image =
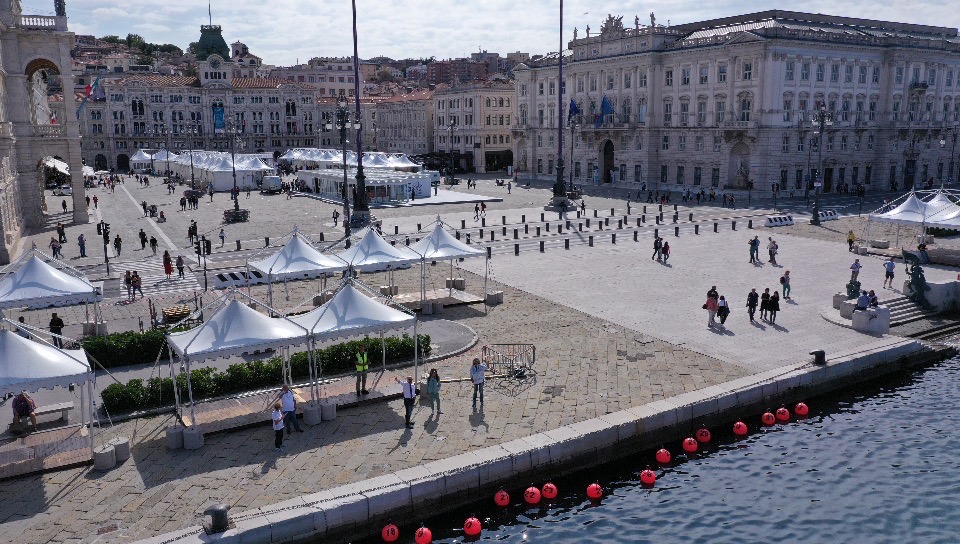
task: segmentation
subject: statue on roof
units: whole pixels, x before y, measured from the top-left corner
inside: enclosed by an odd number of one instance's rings
[[[54,0],[55,12],[56,16],[62,17],[66,16],[65,5],[65,0]]]
[[[651,11],[650,14],[650,25],[651,27],[655,27],[656,23],[655,22],[656,20],[655,15],[653,11]]]
[[[640,23],[639,22],[639,17],[637,16],[635,16],[634,26],[635,24],[635,30],[639,30]]]
[[[608,14],[608,17],[602,26],[600,31],[601,35],[622,34],[624,30],[622,19],[622,16],[616,17],[612,16],[612,14]]]
[[[589,38],[590,36],[590,27],[591,26],[587,25],[585,30],[586,32],[586,37]]]
[[[577,27],[574,27],[573,34],[573,39],[575,40],[577,39],[578,31]]]

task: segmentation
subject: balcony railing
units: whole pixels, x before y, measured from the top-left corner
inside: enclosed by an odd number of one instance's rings
[[[23,29],[44,30],[67,31],[67,17],[35,15],[21,15],[16,26]]]
[[[37,125],[33,127],[35,136],[44,137],[65,137],[65,127],[62,125]]]

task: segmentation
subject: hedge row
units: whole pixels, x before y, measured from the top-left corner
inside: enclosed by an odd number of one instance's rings
[[[282,381],[282,359],[278,356],[263,360],[233,364],[222,372],[210,367],[192,369],[190,375],[195,400],[203,399],[280,385]],[[173,405],[174,401],[173,379],[169,378],[151,378],[145,382],[141,379],[130,380],[127,384],[110,384],[101,393],[104,409],[113,414]],[[366,344],[371,364],[375,369],[384,354],[379,339],[369,338],[334,345],[314,352],[315,359],[326,376],[355,370],[355,356],[361,344]],[[414,355],[414,339],[405,333],[403,337],[386,337],[386,362],[390,364],[412,360]],[[290,361],[292,376],[295,381],[303,381],[309,377],[308,358],[307,351],[293,354]],[[420,357],[427,357],[431,352],[429,335],[419,335]],[[177,387],[180,395],[185,399],[187,394],[186,373],[177,376]]]
[[[144,332],[129,331],[85,338],[82,342],[83,348],[105,368],[109,368],[132,365],[154,363],[159,353],[161,359],[166,360],[168,355],[165,338],[166,332],[161,330],[148,330]]]

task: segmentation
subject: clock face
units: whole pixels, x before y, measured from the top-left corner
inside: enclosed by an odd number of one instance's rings
[[[220,62],[218,59],[215,59],[210,62],[210,66],[214,69],[218,69],[219,68],[221,63]]]

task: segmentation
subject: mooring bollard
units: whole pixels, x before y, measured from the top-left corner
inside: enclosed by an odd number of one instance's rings
[[[521,223],[526,223],[526,218],[525,214],[521,216]]]
[[[615,215],[615,208],[611,208],[610,211],[610,215],[611,217]]]
[[[616,233],[613,233],[611,238],[612,244],[616,244]]]
[[[461,229],[465,229],[466,227],[466,222],[465,220],[461,220]],[[395,227],[395,234],[399,233],[398,232],[398,227]]]
[[[520,250],[520,245],[518,244],[514,244],[514,249],[515,255],[517,255],[518,257]]]
[[[541,228],[542,227],[538,226],[536,228],[536,235],[538,238],[541,234]]]
[[[524,224],[524,232],[525,234],[529,234],[529,224]]]
[[[265,242],[265,247],[269,247],[270,243],[270,238],[268,237],[266,237],[264,238]]]
[[[548,222],[546,223],[545,224],[545,230],[546,232],[550,232],[550,223]]]
[[[239,251],[241,250],[241,242],[240,240],[236,240],[236,250]]]
[[[593,247],[593,244],[594,238],[592,235],[588,237],[588,243],[589,247]]]
[[[622,229],[623,227],[623,220],[618,220],[618,229]]]
[[[688,220],[688,221],[692,222],[693,220],[693,213],[689,213]]]
[[[593,211],[594,215],[594,218],[597,218],[598,216],[598,210],[594,209]]]
[[[487,226],[486,225],[485,217],[482,217],[484,218],[481,218],[481,226],[483,227]]]
[[[514,235],[514,239],[518,239],[519,235],[519,231],[518,229],[514,229],[513,231]]]
[[[539,243],[539,249],[542,254],[545,250],[545,241],[541,240]]]
[[[568,237],[567,239],[564,240],[564,245],[566,250],[569,250],[570,245],[570,241]]]
[[[753,229],[753,220],[751,219],[752,220],[748,220],[748,229]]]
[[[541,222],[545,220],[545,215],[546,214],[542,213],[539,215],[541,216],[540,219]]]
[[[502,235],[505,236],[507,235],[507,227],[503,227],[502,230]]]

